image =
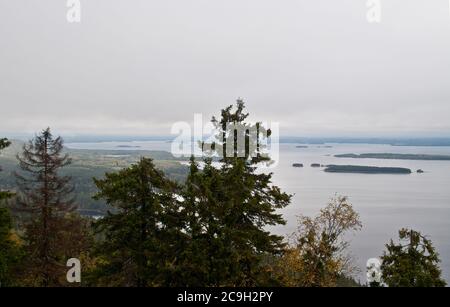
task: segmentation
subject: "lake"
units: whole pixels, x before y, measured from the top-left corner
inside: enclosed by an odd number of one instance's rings
[[[441,256],[442,261],[441,266],[445,279],[450,282],[450,161],[424,161],[335,158],[334,154],[357,153],[379,153],[436,154],[450,155],[450,147],[423,147],[362,144],[344,144],[310,145],[306,148],[296,148],[297,144],[280,144],[280,160],[278,166],[271,170],[274,174],[273,182],[281,187],[285,192],[293,194],[292,204],[282,211],[288,225],[272,228],[274,232],[284,235],[292,233],[296,227],[296,218],[299,214],[314,215],[336,194],[348,196],[355,209],[360,214],[363,225],[362,231],[350,237],[351,243],[350,249],[362,271],[358,278],[365,283],[365,267],[367,259],[381,256],[385,244],[392,238],[397,238],[399,228],[408,227],[420,231],[430,237]],[[409,175],[324,173],[323,168],[310,168],[311,163],[328,164],[347,164],[372,166],[403,167],[412,169],[413,173]],[[147,142],[67,143],[66,147],[82,149],[122,149],[163,150],[170,151],[170,143],[158,141]],[[304,163],[304,168],[293,168],[292,163]],[[417,174],[416,169],[423,169],[425,173]],[[118,146],[134,146],[129,148]]]

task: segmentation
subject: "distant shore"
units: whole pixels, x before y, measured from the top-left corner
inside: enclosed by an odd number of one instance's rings
[[[346,154],[338,154],[333,157],[344,158],[367,159],[382,159],[405,160],[415,160],[436,161],[450,161],[450,155],[439,155],[417,154],[408,154],[386,153],[371,153],[359,154],[350,153]]]

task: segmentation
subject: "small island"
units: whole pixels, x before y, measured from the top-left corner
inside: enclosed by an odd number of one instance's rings
[[[328,165],[324,171],[331,173],[348,173],[371,174],[410,174],[412,173],[411,169],[406,168],[394,167],[380,167],[366,166],[344,165]]]
[[[297,168],[301,168],[305,166],[301,163],[293,163],[293,165],[292,166]]]
[[[139,148],[142,146],[138,146],[136,145],[137,146],[130,145],[118,145],[115,147],[120,148]]]
[[[300,145],[296,146],[296,148],[310,148],[308,146],[304,145]]]
[[[382,159],[405,160],[416,160],[437,161],[450,161],[450,155],[439,155],[417,154],[408,154],[386,153],[372,153],[358,154],[351,153],[347,154],[339,154],[334,157],[340,158],[344,158],[367,159]]]
[[[316,168],[321,167],[321,164],[317,163],[313,163],[312,165],[311,163],[311,167]]]

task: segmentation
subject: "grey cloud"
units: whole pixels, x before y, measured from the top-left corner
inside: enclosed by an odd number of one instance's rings
[[[203,113],[207,118],[240,96],[247,100],[249,110],[257,119],[279,121],[284,135],[351,134],[399,134],[418,133],[441,134],[450,133],[450,69],[450,17],[447,1],[399,0],[383,1],[383,19],[381,24],[367,24],[365,0],[282,0],[146,0],[82,0],[82,24],[67,24],[65,1],[50,1],[0,0],[0,99],[2,116],[0,132],[32,132],[49,125],[65,133],[169,134],[171,123],[182,120],[191,121],[194,113]]]

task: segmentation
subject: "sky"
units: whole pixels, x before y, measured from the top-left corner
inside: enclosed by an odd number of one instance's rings
[[[366,0],[81,0],[81,23],[68,23],[66,16],[68,10],[65,0],[0,0],[0,134],[34,133],[48,126],[62,134],[169,135],[172,125],[179,121],[192,122],[195,113],[203,114],[205,121],[238,98],[244,99],[253,120],[279,123],[281,136],[450,136],[450,10],[448,0],[381,0],[381,23],[368,23]]]

